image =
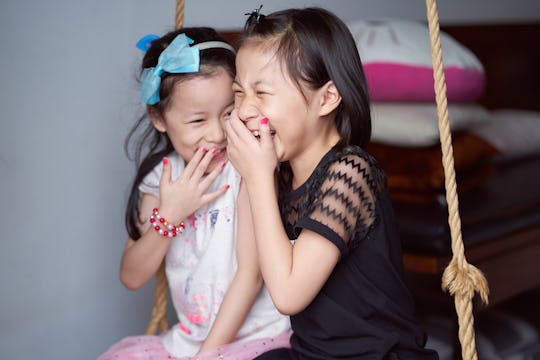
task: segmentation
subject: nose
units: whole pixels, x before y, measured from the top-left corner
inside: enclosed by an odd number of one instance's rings
[[[210,143],[219,144],[225,141],[226,135],[223,127],[219,119],[214,119],[208,124],[209,128],[206,134],[206,140]]]
[[[253,101],[247,96],[242,96],[244,97],[239,97],[235,98],[235,106],[239,119],[247,123],[250,119],[254,119],[258,118],[259,112]]]

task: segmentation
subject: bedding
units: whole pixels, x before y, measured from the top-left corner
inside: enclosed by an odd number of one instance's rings
[[[377,101],[434,101],[435,97],[430,44],[427,24],[418,21],[390,18],[384,19],[367,19],[348,22],[348,26],[356,42],[363,64],[372,100]],[[450,102],[470,102],[478,100],[483,94],[485,89],[485,73],[481,63],[474,53],[443,31],[440,35],[442,48],[444,56],[444,70],[447,88],[447,97]]]
[[[484,73],[485,88],[457,97],[447,75],[448,105],[458,192],[462,237],[466,250],[481,244],[488,244],[528,229],[540,227],[540,115],[540,89],[537,85],[540,78],[540,48],[530,46],[530,39],[540,37],[540,23],[527,24],[498,24],[442,26],[442,30],[458,43],[455,48],[465,54],[473,51],[481,66],[471,65],[470,69]],[[451,239],[445,194],[436,107],[433,100],[427,101],[427,92],[420,96],[412,92],[402,95],[392,93],[402,80],[401,74],[394,79],[369,66],[382,62],[402,65],[398,70],[403,71],[408,67],[410,84],[425,86],[414,78],[414,66],[420,65],[397,46],[405,42],[405,32],[400,33],[399,41],[385,24],[371,32],[365,29],[374,24],[364,24],[356,37],[365,66],[372,97],[373,134],[369,149],[386,171],[404,249],[407,254],[426,254],[431,259],[444,259],[451,254]],[[531,242],[529,250],[506,250],[504,254],[491,255],[517,262],[521,266],[509,272],[504,279],[490,278],[490,287],[500,291],[496,296],[498,300],[538,283],[536,278],[520,268],[533,266],[524,256],[538,247],[538,239]],[[510,289],[504,280],[521,271],[526,277],[517,281],[520,286]],[[447,67],[457,53],[443,46],[443,59]],[[395,54],[394,59],[372,49],[383,44]],[[499,275],[486,262],[485,267],[494,277]],[[383,89],[376,87],[382,84],[375,76],[386,82]],[[479,78],[471,77],[474,89]]]
[[[457,184],[457,189],[459,194],[472,190],[480,184],[495,171],[497,164],[519,160],[526,157],[540,155],[540,112],[510,109],[488,111],[488,120],[468,124],[464,130],[454,131],[452,135],[452,146]],[[392,199],[396,201],[425,202],[437,202],[444,191],[445,178],[442,163],[442,153],[437,133],[437,144],[425,146],[423,141],[417,146],[388,144],[374,140],[367,147],[368,151],[373,154],[385,170]],[[414,136],[415,132],[409,129],[409,135],[403,136]],[[396,112],[394,121],[400,123]],[[405,142],[393,141],[399,144]],[[391,130],[397,134],[398,130]]]
[[[466,192],[459,195],[459,209],[462,227],[463,241],[466,248],[476,244],[510,234],[515,231],[540,224],[540,155],[532,157],[528,157],[499,165],[496,172],[487,178],[473,191]],[[394,207],[399,225],[399,229],[404,248],[407,252],[447,255],[451,254],[451,240],[448,219],[448,209],[442,192],[439,203],[427,203],[395,202]]]
[[[371,106],[372,126],[372,140],[376,142],[407,147],[431,146],[440,143],[437,108],[436,103],[406,102],[372,102]],[[452,131],[462,130],[478,124],[490,121],[490,114],[488,110],[479,104],[473,103],[460,104],[456,103],[449,103],[448,108],[450,127]]]
[[[491,112],[490,121],[471,126],[470,131],[491,144],[498,149],[500,155],[498,161],[511,161],[515,159],[540,153],[540,112],[527,110],[511,109],[499,109]]]
[[[445,178],[442,162],[442,152],[439,144],[425,147],[404,147],[371,142],[367,147],[368,151],[375,157],[385,171],[388,179],[388,186],[393,201],[430,202],[437,202],[441,194],[444,190]],[[495,168],[492,159],[499,155],[499,151],[493,145],[476,134],[466,131],[455,133],[453,139],[454,166],[456,173],[458,192],[465,192],[477,186],[488,176],[493,173]]]

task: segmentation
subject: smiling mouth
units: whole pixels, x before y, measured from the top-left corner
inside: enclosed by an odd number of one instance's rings
[[[224,157],[226,153],[226,149],[225,148],[217,150],[213,157],[212,161],[220,160]]]

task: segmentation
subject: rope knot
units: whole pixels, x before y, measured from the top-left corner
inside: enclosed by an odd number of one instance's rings
[[[488,304],[489,287],[486,278],[480,270],[474,266],[466,262],[460,265],[455,257],[454,257],[444,271],[442,278],[442,286],[443,290],[448,291],[453,296],[457,296],[472,299],[475,293],[478,292],[484,304]]]

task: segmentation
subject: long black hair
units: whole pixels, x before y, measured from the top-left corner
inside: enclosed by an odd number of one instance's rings
[[[303,83],[317,90],[331,79],[342,96],[342,101],[336,110],[335,119],[342,145],[357,145],[363,148],[367,145],[371,136],[371,122],[368,90],[360,57],[353,37],[345,23],[334,14],[322,8],[311,7],[302,9],[289,9],[275,12],[266,16],[259,13],[260,8],[252,13],[247,20],[238,46],[252,42],[259,42],[277,48],[276,54],[284,63],[291,77],[298,84]]]
[[[235,54],[229,50],[222,48],[209,48],[200,51],[200,69],[198,73],[182,74],[163,73],[159,93],[160,101],[153,105],[147,105],[147,112],[138,119],[128,134],[124,144],[124,149],[128,158],[136,163],[136,174],[131,187],[125,211],[125,225],[130,238],[137,240],[141,235],[138,225],[141,221],[139,211],[141,195],[138,189],[139,185],[147,174],[167,155],[175,150],[167,134],[157,131],[150,120],[148,113],[152,111],[162,117],[169,104],[172,91],[177,82],[199,76],[211,76],[221,66],[231,77],[235,78]],[[162,52],[178,35],[183,33],[194,41],[194,45],[200,43],[208,41],[219,41],[226,42],[214,29],[206,27],[193,27],[175,30],[168,33],[158,39],[154,40],[142,59],[141,72],[146,68],[155,67]]]

